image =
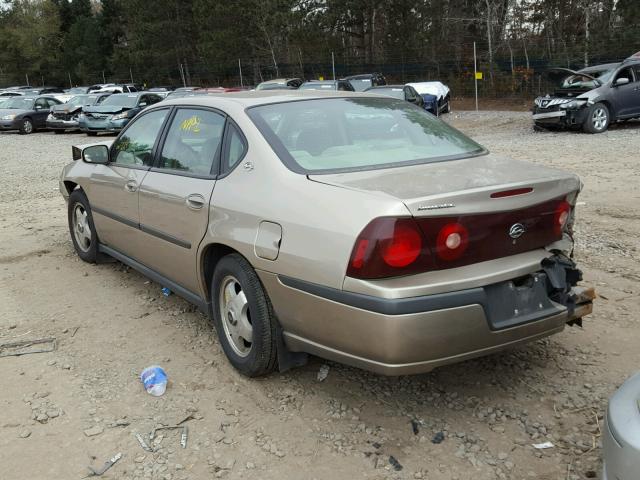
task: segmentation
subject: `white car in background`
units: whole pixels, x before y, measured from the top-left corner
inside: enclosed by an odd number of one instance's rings
[[[413,87],[423,98],[425,104],[424,108],[438,117],[441,113],[448,113],[451,111],[450,102],[450,88],[438,81],[429,81],[427,82],[415,82],[409,83],[406,85]]]

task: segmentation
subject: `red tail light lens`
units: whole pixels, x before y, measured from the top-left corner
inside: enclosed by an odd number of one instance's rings
[[[347,275],[354,278],[369,279],[385,278],[459,267],[542,248],[562,238],[563,230],[570,227],[571,207],[564,196],[517,210],[444,217],[432,216],[416,218],[410,217],[397,218],[385,217],[375,219],[366,226],[355,242],[347,270]],[[514,226],[519,231],[516,236]]]
[[[436,253],[439,258],[446,261],[451,261],[460,258],[466,250],[469,243],[469,237],[467,229],[459,223],[450,223],[443,226],[439,232],[436,241]]]
[[[430,257],[422,231],[413,218],[398,218],[384,217],[373,220],[360,234],[353,249],[347,271],[347,275],[358,278],[379,278],[405,275],[428,270],[431,266],[429,261]]]
[[[570,216],[571,210],[570,204],[566,201],[561,201],[558,205],[555,212],[554,219],[554,229],[555,233],[561,235],[564,229],[568,222]]]
[[[381,252],[382,258],[390,267],[405,267],[415,261],[421,252],[423,243],[420,232],[416,227],[407,225],[406,223],[397,223],[394,230],[393,236],[389,241],[383,242]]]

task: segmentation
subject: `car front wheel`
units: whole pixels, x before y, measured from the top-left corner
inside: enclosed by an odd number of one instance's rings
[[[19,133],[24,135],[26,134],[30,134],[34,132],[34,126],[32,120],[28,118],[24,118],[20,124]]]
[[[76,189],[71,194],[68,201],[68,220],[70,233],[74,247],[79,257],[83,260],[90,263],[95,263],[98,258],[98,240],[89,203],[87,198],[83,191]]]
[[[231,364],[244,375],[254,377],[271,373],[276,367],[277,360],[276,343],[276,321],[270,301],[257,275],[249,263],[240,254],[231,254],[222,258],[215,267],[211,287],[211,294],[213,305],[214,324],[223,349]]]
[[[610,112],[606,105],[602,103],[596,103],[590,107],[587,113],[587,117],[583,125],[584,131],[588,133],[602,133],[608,128],[610,121]]]

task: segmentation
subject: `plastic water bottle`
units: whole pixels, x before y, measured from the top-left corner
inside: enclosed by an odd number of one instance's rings
[[[156,365],[145,368],[141,373],[140,378],[143,383],[146,392],[154,396],[160,396],[165,393],[167,382],[167,376],[164,370],[159,366]]]

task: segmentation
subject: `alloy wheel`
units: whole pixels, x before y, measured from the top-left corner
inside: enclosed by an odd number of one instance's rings
[[[29,134],[33,132],[33,125],[31,121],[29,120],[24,120],[23,125],[23,131],[27,134]]]
[[[593,112],[591,120],[594,128],[599,131],[604,129],[607,125],[608,117],[607,112],[602,108],[596,108]]]
[[[73,219],[73,230],[76,243],[83,252],[88,252],[91,246],[91,238],[92,234],[86,210],[83,205],[78,203],[74,206],[72,221]]]
[[[251,351],[253,336],[253,328],[247,299],[240,283],[234,276],[227,276],[222,280],[219,295],[220,314],[224,331],[230,345],[236,354],[242,357],[248,356]]]

